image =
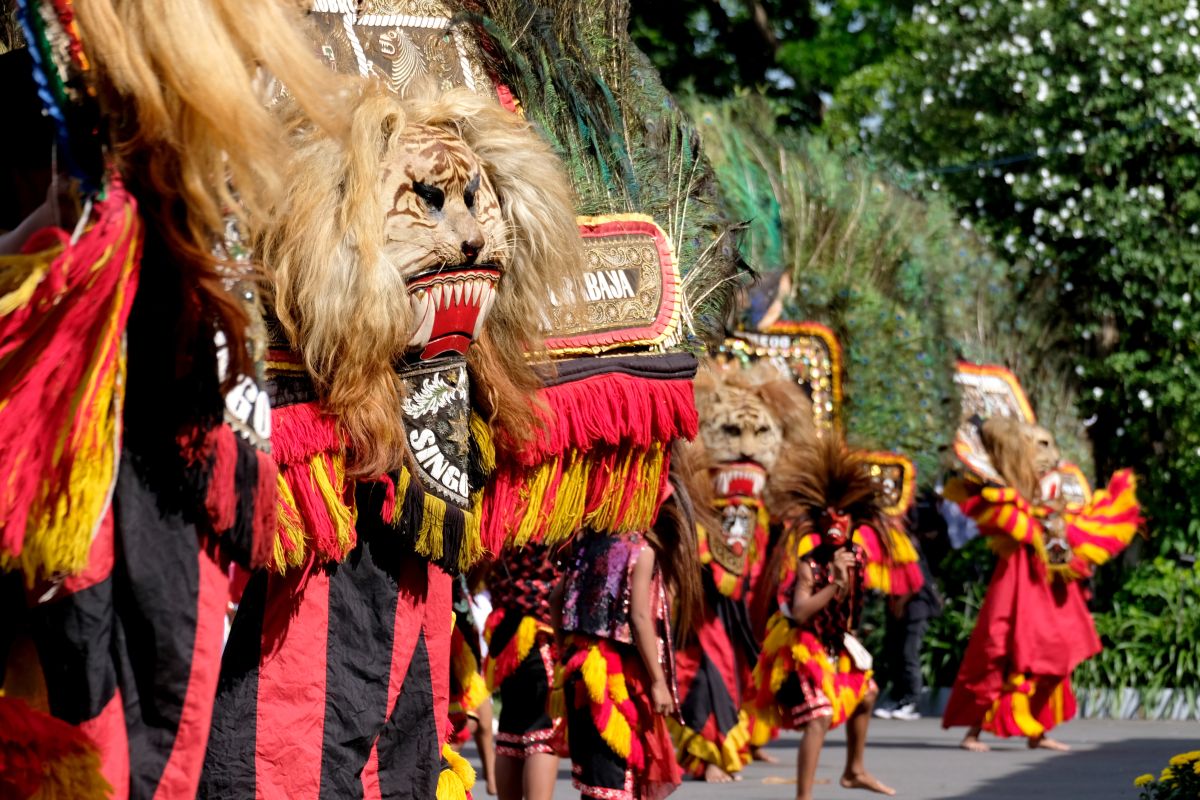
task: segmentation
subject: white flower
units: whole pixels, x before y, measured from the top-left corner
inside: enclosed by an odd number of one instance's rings
[[[1164,70],[1164,67],[1162,63],[1158,58],[1153,58],[1150,63],[1150,68],[1153,73],[1158,74],[1162,74]]]
[[[1081,20],[1087,27],[1094,27],[1098,24],[1098,20],[1095,14],[1089,8],[1081,15]]]
[[[1181,319],[1177,318],[1172,321],[1172,327],[1173,331],[1178,332],[1183,328],[1183,323]]]
[[[1038,87],[1035,98],[1038,102],[1044,102],[1049,98],[1050,94],[1049,87],[1045,81],[1038,81]]]
[[[1098,399],[1102,398],[1104,392],[1101,387],[1093,387],[1092,393],[1095,398]]]
[[[1124,26],[1118,25],[1114,30],[1115,35],[1118,37],[1123,37],[1125,34],[1125,30]]]

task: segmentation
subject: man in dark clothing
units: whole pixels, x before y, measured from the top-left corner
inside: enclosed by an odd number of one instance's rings
[[[937,510],[936,498],[923,495],[914,506],[909,516],[910,530],[918,531],[917,535],[910,535],[924,578],[922,588],[913,595],[889,598],[884,644],[884,675],[890,685],[888,701],[880,704],[874,712],[876,717],[904,720],[916,720],[921,716],[917,709],[923,685],[920,655],[922,642],[931,620],[942,613],[942,601],[923,547],[925,541],[945,536],[945,524]]]

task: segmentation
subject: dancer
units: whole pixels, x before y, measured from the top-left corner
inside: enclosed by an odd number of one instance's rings
[[[1051,729],[1075,716],[1075,701],[1069,678],[1074,668],[1102,650],[1089,610],[1083,580],[1091,576],[1093,568],[1119,553],[1131,540],[1141,522],[1132,472],[1117,471],[1106,490],[1097,491],[1085,507],[1069,508],[1060,499],[1048,500],[1042,486],[1043,479],[1052,478],[1059,456],[1052,437],[1042,428],[1008,417],[994,417],[981,423],[980,440],[1004,486],[985,486],[976,482],[959,481],[947,486],[947,496],[957,499],[998,553],[997,563],[943,717],[943,727],[967,726],[961,747],[977,753],[991,749],[979,737],[983,730],[1000,737],[1025,736],[1029,747],[1065,751],[1069,746],[1046,735]]]
[[[267,563],[275,528],[275,467],[267,449],[268,402],[256,379],[263,345],[255,324],[257,271],[236,240],[271,223],[283,208],[289,156],[285,129],[261,102],[264,72],[286,82],[295,101],[331,139],[345,131],[334,110],[340,83],[306,47],[300,15],[290,2],[217,0],[203,4],[24,0],[16,4],[46,115],[27,128],[54,127],[35,152],[55,155],[38,179],[49,184],[46,209],[1,245],[20,254],[3,257],[0,326],[5,361],[0,390],[0,569],[19,571],[32,591],[0,609],[6,631],[21,631],[36,647],[5,650],[4,696],[17,697],[21,683],[46,689],[32,703],[74,727],[97,748],[104,777],[117,798],[194,797],[207,743],[220,662],[230,561],[250,568]],[[19,173],[36,174],[38,157],[17,152]],[[9,101],[22,82],[5,79],[5,109],[24,108]],[[80,784],[68,796],[98,796]],[[27,126],[15,112],[9,126]]]
[[[262,249],[273,278],[273,309],[288,339],[271,351],[271,386],[276,400],[272,454],[279,465],[280,521],[271,572],[258,572],[247,586],[226,651],[200,794],[224,799],[276,792],[293,797],[456,796],[472,778],[446,742],[452,602],[449,573],[469,569],[482,554],[477,496],[492,462],[491,431],[507,413],[533,427],[533,408],[523,386],[537,385],[522,354],[540,338],[531,325],[548,286],[581,265],[581,244],[565,179],[549,149],[518,116],[465,89],[405,102],[369,86],[359,98],[347,98],[354,146],[346,148],[296,119],[290,214],[264,237]]]
[[[699,473],[691,482],[696,499],[705,498],[697,531],[704,586],[704,603],[694,635],[682,642],[676,660],[680,687],[682,720],[670,722],[681,762],[691,774],[713,782],[728,782],[748,761],[751,722],[741,705],[759,649],[745,598],[765,562],[769,517],[763,495],[769,473],[783,449],[807,447],[812,437],[811,406],[798,386],[766,363],[747,370],[713,366],[697,375],[696,395],[701,437],[690,449],[690,457]]]
[[[763,649],[753,675],[755,712],[766,722],[802,732],[797,769],[797,800],[811,800],[819,754],[829,729],[847,723],[847,758],[840,785],[892,795],[896,792],[867,771],[864,761],[867,731],[878,690],[872,677],[870,656],[852,635],[861,613],[867,564],[862,548],[850,541],[852,530],[865,523],[882,530],[875,487],[864,465],[834,436],[827,436],[811,449],[784,453],[779,469],[786,477],[773,484],[773,500],[784,522],[786,531],[771,558],[764,588],[771,588],[778,610],[771,616]]]
[[[547,546],[530,544],[519,550],[506,551],[492,568],[487,582],[493,606],[483,633],[489,647],[484,666],[488,689],[500,695],[501,706],[496,751],[496,786],[500,800],[551,800],[559,764],[554,739],[561,731],[561,714],[551,715],[549,700],[557,655],[550,599],[559,577],[555,556]]]
[[[701,592],[691,503],[682,484],[673,478],[669,498],[652,530],[614,536],[584,531],[576,541],[554,598],[555,626],[563,643],[556,697],[564,709],[574,784],[583,797],[619,800],[655,800],[671,793],[683,778],[665,720],[678,715],[668,594],[674,598],[679,627],[687,629],[700,602]]]
[[[479,631],[471,610],[471,594],[466,575],[458,575],[452,585],[454,624],[451,640],[450,667],[450,698],[449,713],[452,745],[458,750],[469,736],[474,739],[482,766],[488,795],[496,795],[495,768],[495,753],[492,700],[480,666],[482,660]]]

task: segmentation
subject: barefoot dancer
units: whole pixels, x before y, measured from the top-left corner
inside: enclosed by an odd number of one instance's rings
[[[519,550],[506,552],[492,569],[487,581],[494,608],[486,623],[485,636],[490,650],[485,659],[485,675],[490,690],[499,691],[501,702],[496,751],[496,786],[500,800],[551,800],[559,764],[554,741],[562,720],[549,712],[549,697],[557,654],[550,612],[550,598],[559,577],[554,557],[547,546],[530,544]]]
[[[847,723],[847,758],[840,784],[846,788],[861,788],[889,795],[896,793],[868,772],[863,761],[867,731],[878,690],[872,678],[870,657],[849,633],[856,627],[861,611],[867,561],[862,548],[850,541],[850,533],[860,524],[877,523],[879,511],[875,489],[865,466],[831,435],[810,450],[787,453],[780,459],[795,469],[796,478],[781,482],[776,491],[786,530],[768,566],[779,609],[769,620],[767,635],[754,676],[756,714],[769,723],[802,732],[797,769],[797,800],[811,799],[820,750],[830,728]]]
[[[1068,746],[1046,736],[1050,729],[1074,716],[1075,702],[1069,679],[1074,668],[1100,651],[1101,645],[1087,607],[1086,591],[1081,582],[1099,565],[1121,551],[1136,532],[1140,519],[1132,474],[1126,469],[1115,474],[1107,490],[1098,491],[1085,505],[1065,505],[1055,488],[1059,452],[1046,430],[1011,418],[995,417],[982,423],[979,437],[1004,488],[960,481],[947,487],[990,540],[999,557],[944,715],[942,727],[968,726],[961,747],[980,753],[991,749],[978,738],[983,730],[1000,737],[1026,736],[1029,748],[1068,750]]]
[[[657,800],[673,792],[683,778],[665,720],[679,714],[667,592],[675,599],[676,618],[685,630],[702,597],[692,518],[685,497],[667,506],[652,531],[617,536],[586,532],[577,541],[554,600],[555,625],[563,638],[560,681],[574,784],[583,797],[622,800]]]

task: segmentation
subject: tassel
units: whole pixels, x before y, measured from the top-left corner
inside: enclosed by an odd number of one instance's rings
[[[447,508],[444,501],[430,493],[425,493],[423,500],[423,512],[420,525],[416,539],[416,548],[417,552],[434,560],[441,559],[443,552],[443,538],[444,524]]]
[[[40,578],[80,572],[86,564],[94,531],[109,507],[118,462],[125,367],[123,336],[136,285],[141,254],[141,229],[134,201],[115,178],[95,211],[97,221],[72,245],[68,232],[54,228],[41,229],[29,238],[22,254],[0,257],[0,270],[5,276],[0,292],[0,436],[0,569],[23,571],[28,585]]]
[[[475,770],[464,758],[453,750],[448,744],[444,744],[442,750],[442,760],[445,765],[439,774],[436,791],[436,800],[468,800],[476,778]]]
[[[113,790],[101,773],[99,756],[92,742],[76,727],[29,707],[23,700],[0,695],[0,786],[10,790],[13,797],[34,798],[38,800],[72,800],[76,798],[101,798],[110,796]]]
[[[276,496],[276,489],[278,478],[278,468],[271,455],[257,450],[255,454],[257,465],[257,480],[253,500],[254,505],[253,540],[250,568],[255,569],[267,566],[271,563],[277,527],[277,516],[280,512],[280,505]]]

